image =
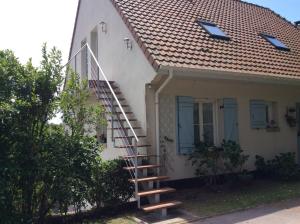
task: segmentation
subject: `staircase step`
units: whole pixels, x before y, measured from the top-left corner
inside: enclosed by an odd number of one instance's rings
[[[126,139],[135,138],[135,136],[124,136],[120,137],[113,137],[116,139]],[[148,136],[136,136],[139,138],[145,138]]]
[[[89,80],[89,87],[91,88],[95,88],[96,84],[97,85],[103,88],[104,86],[104,88],[108,88],[108,86],[106,82],[107,81],[93,80]],[[115,82],[113,81],[109,81],[110,84],[113,89],[115,89],[119,87],[115,86]]]
[[[145,169],[158,168],[161,166],[159,165],[140,165],[142,166],[137,166],[137,169],[142,170],[140,169]],[[125,167],[122,169],[127,170],[133,170],[136,168],[133,166],[131,167]]]
[[[162,194],[174,192],[177,190],[173,188],[165,187],[167,188],[162,188],[149,190],[145,191],[138,192],[138,196],[143,197],[144,197],[157,194]]]
[[[120,120],[117,119],[112,120],[115,121],[126,122],[126,119],[118,119]],[[137,121],[137,119],[133,118],[128,118],[129,121]],[[111,119],[106,120],[110,122],[111,122]]]
[[[138,158],[142,158],[151,157],[152,156],[153,158],[154,155],[150,155],[138,154],[137,156]],[[123,159],[128,159],[135,158],[135,155],[127,155],[129,156],[124,156]]]
[[[120,127],[116,127],[112,129],[116,130],[120,130],[124,129],[128,130],[132,129],[129,127],[123,127],[125,128]],[[140,127],[131,127],[134,129],[143,129]]]
[[[123,113],[128,114],[133,114],[133,112],[129,112],[131,111],[127,112],[126,111]],[[124,114],[121,112],[112,112],[118,114]],[[108,113],[112,113],[110,112],[105,112]]]
[[[148,177],[138,178],[137,181],[139,183],[145,182],[156,181],[166,180],[170,178],[167,176],[154,176],[152,177]],[[130,182],[135,183],[135,179],[129,179]]]
[[[110,101],[112,99],[108,97],[98,97],[98,99],[102,100],[106,100]],[[118,98],[119,101],[124,101],[127,99],[123,98]]]
[[[98,90],[97,88],[96,93],[105,94],[112,94],[111,91],[107,90],[108,91]],[[122,92],[118,91],[114,91],[115,94],[118,95],[122,94]]]
[[[183,203],[179,201],[165,201],[167,202],[162,202],[154,204],[146,205],[141,207],[142,210],[146,212],[150,212],[162,209],[170,208],[179,206]]]
[[[147,144],[143,145],[139,145],[135,146],[136,145],[131,145],[117,146],[114,148],[130,148],[134,147],[141,148],[145,147],[149,147],[152,145],[148,145]]]
[[[111,107],[111,104],[102,104],[102,106],[109,107]],[[120,105],[123,107],[129,107],[129,105]],[[114,107],[118,108],[119,106],[116,104],[114,104]]]

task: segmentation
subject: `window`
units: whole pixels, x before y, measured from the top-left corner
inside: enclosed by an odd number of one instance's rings
[[[216,24],[210,22],[199,20],[196,22],[202,27],[209,33],[211,37],[227,40],[231,40],[230,39]]]
[[[267,128],[274,128],[278,127],[278,112],[277,103],[275,102],[266,102],[266,120]]]
[[[289,51],[290,49],[284,44],[279,40],[276,38],[270,35],[266,34],[261,34],[261,36],[274,46],[278,49],[283,50]]]
[[[201,100],[197,100],[192,97],[186,96],[178,96],[177,99],[177,146],[179,154],[189,154],[198,146],[200,142],[205,142],[211,145],[215,143],[215,119],[214,121],[215,113],[214,111],[215,107],[213,101]]]
[[[278,127],[278,118],[277,107],[277,103],[275,102],[260,100],[251,100],[250,103],[251,124],[252,129],[257,129],[274,128]]]
[[[199,142],[204,142],[210,145],[214,145],[214,123],[213,116],[214,118],[213,107],[213,103],[207,103],[195,102],[194,105],[194,143],[196,147],[201,143]]]

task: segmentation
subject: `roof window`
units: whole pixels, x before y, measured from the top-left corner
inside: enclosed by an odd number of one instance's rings
[[[278,49],[280,50],[284,50],[289,51],[290,49],[284,44],[279,40],[276,38],[270,35],[263,33],[262,32],[261,36],[274,46]]]
[[[198,20],[197,23],[202,27],[209,33],[211,37],[216,38],[227,40],[231,40],[230,39],[216,24],[209,22],[201,20]]]

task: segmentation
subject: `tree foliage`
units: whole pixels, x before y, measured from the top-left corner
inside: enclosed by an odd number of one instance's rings
[[[25,65],[21,65],[11,51],[0,51],[0,168],[0,221],[7,224],[14,223],[44,223],[45,217],[55,211],[67,212],[69,206],[73,205],[78,210],[85,205],[85,201],[89,198],[89,189],[93,184],[93,170],[101,165],[99,146],[93,137],[84,134],[84,125],[99,122],[99,115],[103,110],[96,106],[85,106],[89,95],[87,86],[81,86],[74,73],[62,93],[60,91],[64,76],[61,64],[61,53],[54,48],[48,52],[45,45],[42,50],[43,58],[40,67],[34,67],[30,61]],[[71,131],[67,131],[60,125],[52,125],[48,122],[60,110],[64,114],[63,119]]]

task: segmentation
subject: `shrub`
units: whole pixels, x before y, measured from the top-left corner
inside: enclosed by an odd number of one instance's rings
[[[224,153],[223,152],[224,164],[225,168],[227,172],[232,173],[241,173],[243,170],[244,165],[249,158],[249,155],[245,155],[244,156],[243,151],[240,146],[240,145],[233,141],[223,141],[222,146]]]
[[[194,151],[189,157],[188,159],[192,162],[192,166],[196,166],[195,175],[200,176],[206,176],[206,178],[208,178],[207,184],[210,185],[215,185],[218,181],[218,175],[221,174],[223,169],[222,164],[223,151],[222,148],[214,147],[216,146],[211,146],[203,142],[200,142],[197,147]]]
[[[276,155],[274,159],[266,161],[263,157],[256,155],[256,161],[255,163],[257,176],[260,176],[272,178],[284,180],[289,180],[298,179],[300,175],[300,174],[297,163],[296,162],[296,157],[295,153],[289,152],[287,153],[281,153],[278,155]]]
[[[244,155],[242,150],[240,146],[236,143],[232,141],[223,141],[222,145],[221,147],[211,146],[205,143],[201,142],[194,151],[188,158],[192,163],[193,166],[196,166],[195,175],[200,176],[206,176],[209,185],[214,185],[218,182],[220,175],[226,173],[232,175],[232,174],[236,175],[241,173],[244,165],[250,156]]]
[[[130,177],[129,173],[123,169],[125,165],[123,160],[116,159],[118,160],[102,161],[98,167],[94,167],[93,174],[93,181],[92,185],[90,189],[90,197],[89,202],[92,204],[96,204],[97,208],[100,208],[105,206],[109,206],[118,205],[128,201],[132,196],[134,191],[134,187],[128,180]]]

